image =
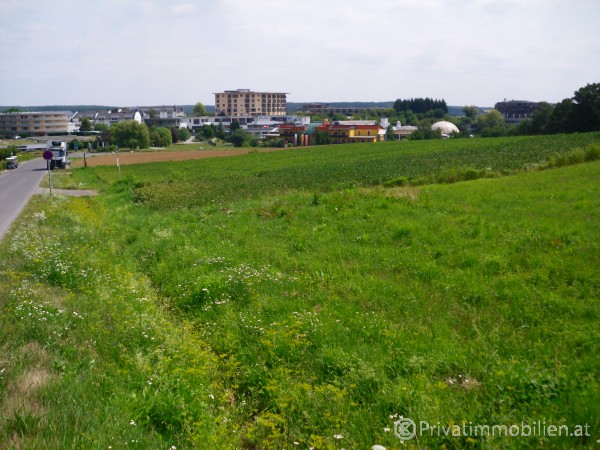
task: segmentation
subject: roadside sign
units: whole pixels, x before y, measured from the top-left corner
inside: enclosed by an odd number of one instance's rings
[[[53,155],[52,151],[48,150],[47,150],[43,152],[43,158],[47,161],[51,160],[53,156]]]

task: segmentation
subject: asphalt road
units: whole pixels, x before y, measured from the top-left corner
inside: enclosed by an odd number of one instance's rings
[[[47,170],[46,161],[40,158],[28,161],[21,163],[17,169],[4,171],[0,175],[0,240],[3,239],[11,224],[19,215],[29,200],[31,196],[37,192],[40,183]]]

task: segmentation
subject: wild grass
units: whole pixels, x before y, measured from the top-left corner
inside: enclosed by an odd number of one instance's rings
[[[377,443],[388,448],[435,447],[457,448],[592,447],[600,436],[598,347],[600,207],[599,162],[444,185],[387,187],[364,179],[365,167],[383,167],[389,150],[354,156],[349,148],[328,147],[341,160],[338,174],[331,154],[296,150],[281,156],[250,155],[232,160],[129,167],[120,180],[107,168],[74,170],[73,179],[104,182],[105,195],[92,198],[37,197],[0,248],[0,402],[0,441],[8,448],[273,448],[369,448]],[[502,438],[497,437],[425,435],[402,445],[392,431],[400,416],[439,425],[533,423],[589,425],[590,436]],[[178,193],[209,175],[213,193],[228,192],[226,201],[201,201]],[[177,208],[140,199],[139,189],[176,190]],[[265,179],[265,185],[231,189],[232,179]],[[495,170],[548,161],[558,144],[537,160],[499,165]],[[446,159],[448,149],[424,147],[422,153]],[[344,156],[355,162],[355,182],[351,182]],[[575,135],[576,145],[563,143],[565,155],[586,142]],[[321,179],[324,161],[330,162],[328,184]],[[506,161],[500,144],[487,140]],[[389,171],[390,179],[412,174]],[[404,156],[416,174],[419,164]],[[303,178],[302,183],[289,179],[294,173]],[[413,148],[418,162],[426,157]]]

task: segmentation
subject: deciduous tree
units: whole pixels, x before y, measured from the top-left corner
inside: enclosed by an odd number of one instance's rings
[[[196,116],[203,116],[207,115],[207,112],[205,107],[202,102],[197,102],[193,109],[193,114]]]
[[[181,141],[187,141],[191,136],[191,135],[190,131],[186,128],[179,128],[177,131],[178,139]]]
[[[169,147],[172,143],[172,137],[170,129],[163,127],[154,127],[149,130],[150,140],[153,146],[158,147]]]
[[[230,138],[230,142],[232,142],[235,147],[241,147],[243,146],[245,141],[250,138],[249,133],[248,133],[243,130],[239,128],[238,127],[233,133]]]
[[[600,130],[600,83],[595,83],[593,84],[589,84],[575,92],[573,99],[575,104],[574,109],[577,131],[583,131],[581,132]]]
[[[119,122],[111,126],[110,131],[112,143],[120,147],[128,147],[132,149],[140,148],[148,148],[150,140],[148,128],[145,124],[141,124],[133,120],[127,121]]]
[[[548,132],[550,119],[552,115],[553,111],[553,107],[549,103],[545,102],[540,102],[536,110],[533,112],[531,120],[531,132],[534,134],[544,134]]]
[[[478,131],[481,135],[485,137],[498,136],[502,136],[506,134],[505,119],[501,112],[495,109],[485,114],[478,117],[477,123],[477,127]]]
[[[569,133],[575,130],[574,104],[572,99],[565,99],[559,103],[556,104],[552,112],[548,125],[548,131],[551,133]]]
[[[466,117],[472,120],[476,119],[479,113],[479,109],[476,105],[473,105],[469,106],[465,106],[463,107],[463,111]]]
[[[81,121],[80,127],[80,131],[90,131],[92,130],[92,126],[91,121],[87,118],[83,118]]]

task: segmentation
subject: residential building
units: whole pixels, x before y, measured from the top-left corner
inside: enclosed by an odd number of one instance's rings
[[[89,119],[93,125],[100,124],[105,124],[109,126],[122,121],[133,120],[139,123],[145,122],[148,126],[181,127],[182,119],[186,117],[185,111],[182,106],[148,106],[144,107],[120,108],[98,110],[82,111],[75,114],[74,118],[75,122],[79,122],[84,118]]]
[[[206,116],[188,117],[181,119],[182,126],[186,127],[192,131],[196,131],[207,125],[215,125],[222,124],[227,130],[233,121],[237,121],[240,125],[242,129],[246,129],[254,127],[273,126],[286,123],[302,124],[306,124],[310,122],[310,117],[301,117],[293,115],[275,116],[255,116],[246,115],[242,116]]]
[[[157,116],[153,117],[143,116],[143,122],[149,127],[155,127],[178,128],[186,128],[186,117],[159,117]]]
[[[155,119],[155,118],[166,119],[172,119],[177,118],[186,117],[186,114],[182,106],[168,106],[162,105],[164,106],[149,106],[130,108],[128,109],[138,111],[142,114],[142,118],[144,121],[148,118]]]
[[[111,125],[122,121],[133,120],[139,123],[142,123],[142,116],[140,112],[136,110],[120,109],[108,109],[104,110],[99,110],[83,111],[76,113],[75,117],[81,121],[84,117],[90,120],[94,126],[98,124],[103,124],[110,127]]]
[[[412,126],[408,125],[402,126],[399,121],[397,126],[393,127],[393,130],[394,134],[398,140],[402,140],[409,136],[411,134],[419,128],[415,126]]]
[[[42,136],[50,134],[68,133],[69,113],[64,111],[40,111],[37,112],[0,113],[0,135],[10,137],[18,135],[23,136]]]
[[[255,92],[248,89],[239,89],[215,94],[215,115],[220,116],[258,116],[262,115],[275,116],[282,116],[286,115],[287,102],[286,97],[287,93],[265,92]]]
[[[300,109],[301,112],[312,114],[326,114],[331,106],[327,103],[306,103],[308,104],[303,104],[303,105]]]
[[[384,141],[385,139],[386,130],[378,124],[368,125],[343,124],[339,122],[330,123],[326,122],[318,128],[318,131],[327,133],[330,137],[332,143],[346,143],[369,142],[377,142]]]
[[[280,138],[284,139],[285,142],[293,144],[296,146],[308,145],[308,136],[306,133],[307,125],[297,124],[293,124],[283,124],[278,126],[278,134]]]

